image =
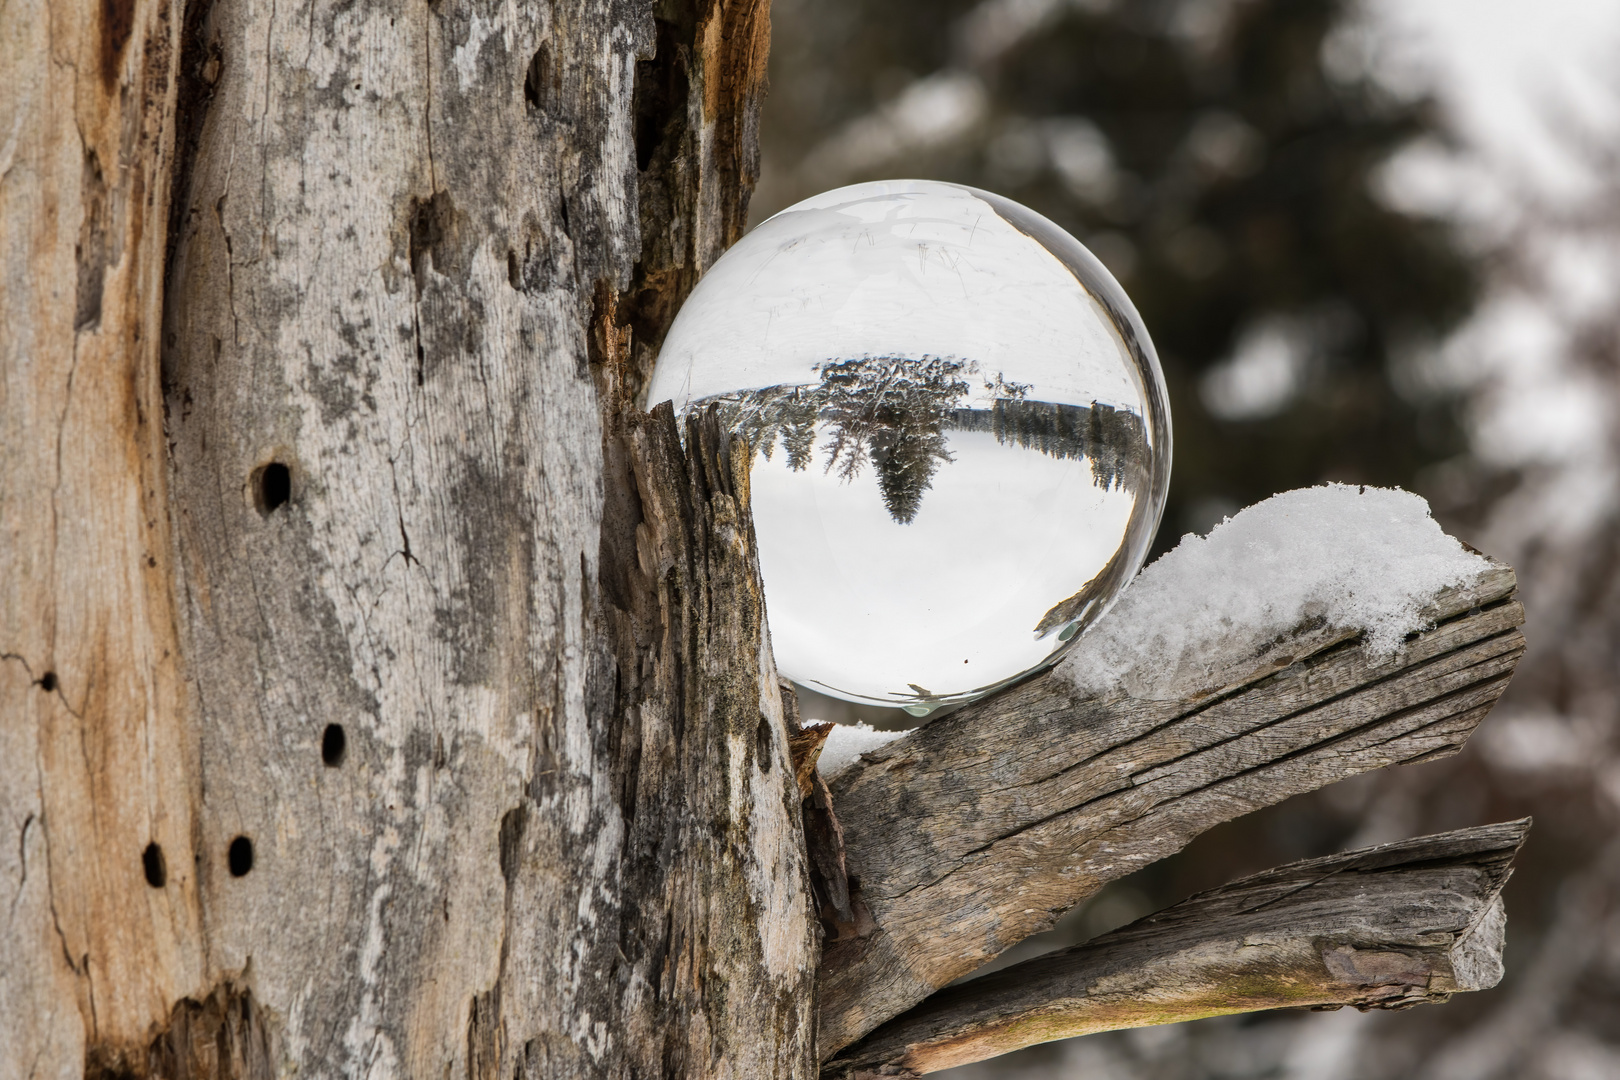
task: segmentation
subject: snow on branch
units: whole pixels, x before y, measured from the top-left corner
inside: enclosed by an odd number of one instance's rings
[[[1390,658],[1406,636],[1430,623],[1423,607],[1443,589],[1474,583],[1492,564],[1440,530],[1422,497],[1400,490],[1329,484],[1280,494],[1248,508],[1214,528],[1206,538],[1191,534],[1132,581],[1112,610],[1079,641],[1060,669],[1080,690],[1103,694],[1120,688],[1138,698],[1177,697],[1220,682],[1236,663],[1261,651],[1269,642],[1309,624],[1362,633],[1370,657]]]
[[[855,904],[870,929],[828,941],[819,975],[820,1053],[824,1059],[1055,920],[1106,883],[1170,854],[1219,822],[1368,770],[1455,754],[1503,691],[1524,648],[1512,569],[1473,554],[1439,531],[1421,500],[1401,492],[1329,486],[1280,496],[1233,518],[1204,540],[1190,540],[1145,573],[1063,664],[865,753],[829,781]]]
[[[877,749],[910,733],[912,729],[901,731],[888,731],[875,729],[864,722],[858,721],[853,724],[833,724],[827,738],[825,747],[821,754],[818,767],[823,776],[830,780],[850,766],[865,752]]]

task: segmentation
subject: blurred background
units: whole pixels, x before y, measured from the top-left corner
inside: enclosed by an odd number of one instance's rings
[[[1213,829],[1180,854],[1113,885],[1005,961],[1079,941],[1248,872],[1362,845],[1532,814],[1536,822],[1508,890],[1507,977],[1498,989],[1404,1012],[1267,1013],[1090,1037],[1041,1047],[941,1076],[1107,1080],[1226,1078],[1620,1079],[1620,361],[1620,17],[1609,0],[777,0],[754,221],[826,187],[893,176],[949,179],[992,189],[1032,206],[1086,241],[1133,296],[1158,346],[1172,394],[1177,457],[1159,551],[1272,493],[1329,480],[1407,487],[1427,497],[1445,528],[1518,570],[1531,648],[1504,699],[1460,757],[1361,777]],[[892,727],[916,723],[803,694],[806,715]]]

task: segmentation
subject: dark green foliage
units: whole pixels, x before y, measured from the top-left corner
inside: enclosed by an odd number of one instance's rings
[[[932,478],[940,463],[949,459],[945,438],[941,432],[912,424],[881,427],[871,437],[871,451],[885,505],[896,522],[909,523],[915,518],[924,491],[931,487]]]
[[[964,376],[977,370],[961,361],[930,357],[919,360],[882,357],[823,364],[818,385],[772,388],[708,398],[695,405],[719,407],[723,426],[739,434],[769,461],[780,439],[790,468],[801,472],[811,464],[818,445],[825,454],[824,469],[849,482],[870,462],[874,466],[885,505],[896,522],[912,522],[939,466],[953,460],[948,447],[948,431],[991,431],[998,440],[1062,459],[1088,458],[1097,485],[1137,491],[1145,481],[1148,458],[1144,423],[1139,415],[1096,402],[1089,408],[1023,400],[1027,387],[997,379],[985,388],[996,396],[989,409],[959,408],[971,388]]]
[[[828,426],[828,467],[848,481],[858,473],[870,454],[877,465],[886,501],[898,520],[909,521],[939,462],[951,460],[941,430],[943,418],[970,387],[960,376],[964,365],[959,361],[936,358],[909,360],[885,358],[855,360],[826,364],[821,370],[823,403],[818,418]],[[910,512],[896,510],[896,501]]]
[[[1195,505],[1214,499],[1234,508],[1278,491],[1326,480],[1410,485],[1421,467],[1461,451],[1462,439],[1450,400],[1400,392],[1406,358],[1443,334],[1471,309],[1477,270],[1445,224],[1396,212],[1375,196],[1377,172],[1393,153],[1416,138],[1445,136],[1432,102],[1395,96],[1364,77],[1324,69],[1324,43],[1354,12],[1342,0],[1249,0],[1197,33],[1186,28],[1191,4],[1154,0],[1058,6],[1052,19],[979,67],[963,15],[976,4],[925,0],[777,0],[772,80],[762,128],[767,174],[755,211],[770,212],[825,185],[900,175],[953,180],[990,188],[1025,203],[1074,233],[1110,264],[1140,309],[1165,364],[1177,437],[1173,485],[1161,547],[1198,522]],[[959,136],[898,151],[861,172],[810,175],[793,171],[806,154],[922,77],[953,68],[978,77],[988,97],[987,113]],[[1246,330],[1279,317],[1297,328],[1304,349],[1299,388],[1274,415],[1222,419],[1199,396],[1200,380],[1234,351]]]
[[[1146,480],[1145,471],[1149,457],[1143,420],[1137,413],[1096,402],[1090,408],[1017,399],[997,399],[989,410],[955,409],[946,423],[948,430],[990,431],[1002,445],[1009,443],[1061,459],[1089,459],[1095,483],[1104,490],[1121,489],[1136,492]]]
[[[780,438],[791,470],[802,471],[810,465],[819,441],[826,456],[824,468],[846,481],[853,480],[869,461],[874,466],[886,507],[897,522],[912,522],[939,465],[952,460],[944,433],[945,420],[968,391],[962,362],[931,357],[915,360],[884,357],[858,359],[822,365],[819,385],[771,388],[705,400],[722,408],[722,424],[742,435],[757,452],[770,459]]]

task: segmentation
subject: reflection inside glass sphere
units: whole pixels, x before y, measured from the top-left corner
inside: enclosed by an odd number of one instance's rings
[[[763,222],[719,260],[690,295],[666,338],[649,387],[648,403],[672,399],[679,412],[712,406],[753,451],[752,503],[774,653],[782,675],[835,696],[924,714],[941,704],[969,700],[1047,663],[1104,610],[1143,562],[1159,517],[1169,477],[1170,426],[1162,374],[1140,319],[1113,278],[1076,240],[1030,210],[986,192],[938,182],[900,181],[855,185],[809,199]]]

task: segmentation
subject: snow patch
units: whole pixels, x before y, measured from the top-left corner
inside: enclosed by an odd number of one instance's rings
[[[886,731],[874,729],[864,722],[858,722],[854,725],[834,724],[818,760],[818,768],[823,777],[830,779],[852,764],[863,753],[877,749],[906,735],[912,731]]]
[[[1329,484],[1277,495],[1228,518],[1205,537],[1191,535],[1135,578],[1111,611],[1080,640],[1058,669],[1083,692],[1102,694],[1121,690],[1138,698],[1173,699],[1220,683],[1220,674],[1310,618],[1321,617],[1332,627],[1362,632],[1368,651],[1377,659],[1392,657],[1408,633],[1424,628],[1423,608],[1442,588],[1474,582],[1491,565],[1439,529],[1422,497],[1401,490]]]

